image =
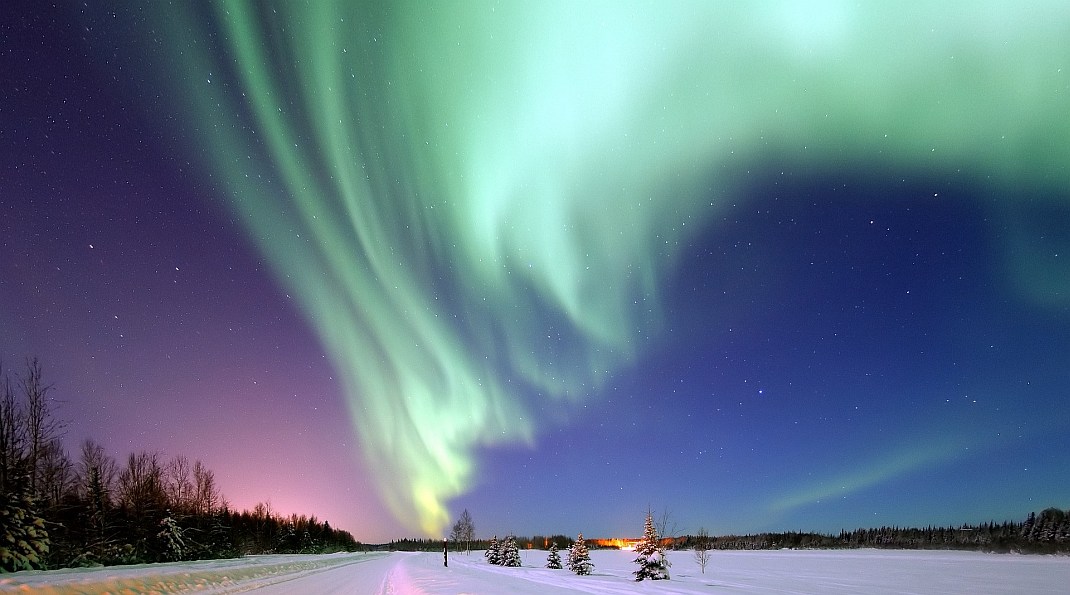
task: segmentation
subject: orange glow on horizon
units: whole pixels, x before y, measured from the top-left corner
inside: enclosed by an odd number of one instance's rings
[[[636,546],[643,540],[638,538],[604,538],[600,539],[586,539],[587,543],[599,548],[614,548],[624,550],[635,550]],[[664,537],[659,540],[662,547],[672,547],[680,538]]]
[[[642,540],[638,539],[633,539],[612,538],[608,539],[596,539],[590,540],[595,546],[605,548],[615,548],[623,550],[634,550],[636,545]]]

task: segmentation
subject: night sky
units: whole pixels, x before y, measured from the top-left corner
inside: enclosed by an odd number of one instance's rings
[[[314,514],[370,543],[405,536],[440,536],[466,507],[479,533],[639,535],[646,508],[670,512],[680,532],[725,533],[1022,520],[1029,511],[1070,504],[1070,7],[1063,1],[900,3],[829,2],[765,2],[759,9],[712,2],[217,2],[148,3],[116,12],[104,3],[16,3],[0,12],[0,357],[9,374],[37,356],[54,391],[72,459],[88,437],[119,460],[141,449],[203,460],[235,509],[268,500],[277,512]]]

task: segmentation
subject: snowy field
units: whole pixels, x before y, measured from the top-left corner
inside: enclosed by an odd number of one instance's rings
[[[480,551],[468,556],[451,552],[449,568],[443,568],[441,553],[375,553],[314,556],[253,556],[244,559],[90,569],[21,572],[0,576],[0,593],[203,593],[318,594],[345,593],[383,595],[418,594],[492,594],[527,595],[561,593],[623,594],[757,593],[806,594],[914,593],[923,594],[1064,594],[1070,592],[1070,557],[1003,555],[962,552],[854,550],[830,551],[712,552],[705,574],[701,573],[690,552],[669,552],[671,581],[634,583],[631,579],[633,553],[624,551],[591,551],[596,570],[592,576],[577,576],[565,570],[544,569],[546,551],[522,551],[523,568],[504,568],[487,565]]]

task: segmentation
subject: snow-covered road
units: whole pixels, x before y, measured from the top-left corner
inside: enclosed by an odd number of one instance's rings
[[[981,554],[970,552],[853,550],[823,551],[713,552],[705,573],[701,573],[690,552],[670,552],[672,580],[637,583],[631,580],[633,552],[592,551],[595,570],[592,576],[576,576],[568,571],[544,569],[546,551],[522,551],[523,568],[505,568],[487,565],[480,551],[467,555],[451,553],[449,568],[443,568],[441,553],[372,553],[313,556],[252,556],[242,559],[88,569],[21,572],[0,576],[0,593],[87,594],[122,593],[240,593],[277,594],[439,595],[472,594],[540,595],[560,593],[681,595],[698,593],[857,594],[923,593],[928,594],[1065,594],[1070,583],[1070,557]]]

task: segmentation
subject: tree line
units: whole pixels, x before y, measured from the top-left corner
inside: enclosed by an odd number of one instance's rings
[[[991,522],[973,525],[915,528],[892,526],[843,530],[836,535],[811,532],[769,532],[756,534],[711,536],[701,529],[696,535],[674,536],[669,531],[655,527],[659,548],[705,552],[713,550],[826,549],[876,548],[895,549],[933,549],[966,550],[1000,553],[1070,553],[1070,511],[1052,507],[1037,513],[1031,511],[1023,522]],[[576,541],[567,535],[537,536],[532,537],[510,536],[520,549],[571,549]],[[394,551],[442,551],[443,540],[428,539],[400,539],[378,547]],[[495,539],[458,539],[456,530],[449,540],[450,547],[457,550],[488,550],[493,548]],[[616,540],[586,540],[586,547],[593,549],[618,549],[619,545],[612,545]],[[704,567],[709,558],[701,553],[696,560]],[[467,519],[461,526],[471,525],[471,516],[466,514]],[[644,529],[644,539],[649,540],[649,529]]]
[[[348,532],[332,528],[327,522],[303,515],[282,516],[273,512],[269,504],[258,504],[253,511],[235,512],[220,492],[213,472],[200,462],[179,455],[165,461],[159,453],[144,451],[131,453],[121,465],[92,439],[84,441],[74,459],[64,448],[61,439],[66,424],[54,415],[53,387],[45,382],[39,360],[29,359],[23,373],[12,378],[0,364],[0,571],[223,558],[258,553],[322,553],[356,549],[360,546]]]
[[[764,533],[740,536],[733,535],[712,537],[702,535],[677,538],[671,546],[675,549],[689,549],[704,548],[722,550],[809,549],[837,549],[860,548],[969,550],[999,553],[1070,553],[1070,512],[1053,507],[1043,510],[1039,515],[1031,511],[1024,522],[991,522],[975,525],[917,528],[891,527],[845,530],[836,535],[804,532]]]

